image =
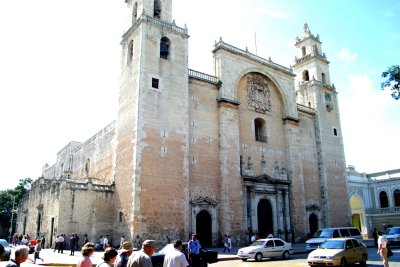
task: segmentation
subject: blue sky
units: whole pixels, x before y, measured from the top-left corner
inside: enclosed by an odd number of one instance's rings
[[[21,178],[29,177],[36,179],[45,163],[53,164],[56,159],[56,153],[70,141],[85,141],[116,118],[121,35],[128,26],[127,9],[123,0],[77,0],[63,1],[45,0],[37,1],[21,0],[17,1],[0,1],[0,89],[0,110],[2,121],[2,130],[0,134],[0,158],[2,165],[0,190],[15,187]],[[212,52],[214,41],[222,37],[224,41],[239,48],[255,53],[264,58],[271,57],[274,62],[289,67],[297,53],[294,47],[295,37],[302,34],[303,24],[307,22],[313,34],[319,34],[322,42],[322,48],[330,61],[331,80],[335,85],[339,94],[342,127],[347,164],[354,165],[358,171],[367,173],[400,168],[397,153],[400,149],[398,138],[400,134],[400,101],[392,100],[389,90],[380,91],[381,73],[391,65],[400,64],[400,21],[396,15],[400,13],[400,1],[393,0],[371,1],[284,0],[212,1],[174,0],[173,18],[178,26],[187,25],[189,32],[189,67],[213,75]]]

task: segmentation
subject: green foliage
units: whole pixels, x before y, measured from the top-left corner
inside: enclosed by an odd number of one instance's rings
[[[381,83],[381,87],[382,89],[389,88],[392,90],[392,97],[397,100],[400,99],[400,66],[398,65],[394,65],[390,67],[389,67],[387,71],[383,72],[382,75],[383,78],[387,78],[387,80]]]
[[[32,182],[31,178],[19,179],[19,184],[13,189],[1,190],[0,193],[0,237],[7,237],[9,233],[10,222],[11,220],[11,216],[13,208],[13,202],[15,211],[19,202],[23,197],[25,193],[29,190]],[[15,227],[16,219],[16,214],[14,214],[13,221],[13,227]]]

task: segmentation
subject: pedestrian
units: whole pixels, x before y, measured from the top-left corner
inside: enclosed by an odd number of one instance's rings
[[[256,236],[254,233],[251,237],[250,242],[251,240],[251,244],[252,243],[256,241]]]
[[[122,246],[125,241],[125,236],[123,235],[120,240],[120,244],[119,248],[121,251],[122,247]]]
[[[103,250],[106,250],[107,247],[108,249],[109,245],[109,235],[106,235],[104,239],[103,240]]]
[[[70,247],[70,256],[74,256],[74,253],[76,249],[77,245],[77,240],[74,233],[71,236],[69,243]]]
[[[59,253],[63,254],[64,246],[64,240],[65,242],[64,236],[62,233],[58,238],[58,253]]]
[[[109,247],[105,249],[103,257],[102,256],[103,262],[100,263],[95,266],[97,267],[110,267],[114,266],[114,263],[118,255],[118,253],[116,249],[112,247]]]
[[[41,238],[41,244],[43,250],[45,247],[45,237],[43,234]]]
[[[34,262],[35,264],[37,259],[43,260],[42,261],[42,262],[45,261],[41,258],[40,257],[40,252],[42,249],[41,241],[42,240],[38,239],[34,249]]]
[[[227,248],[228,252],[230,252],[232,247],[232,242],[230,238],[227,234],[225,234],[224,241],[224,248],[223,252],[225,253],[225,252]]]
[[[268,238],[273,238],[273,234],[271,233],[269,233],[267,237]]]
[[[58,248],[58,242],[59,236],[57,235],[55,239],[54,251],[52,252],[55,252]]]
[[[116,260],[114,264],[114,267],[127,267],[128,260],[131,255],[132,255],[133,249],[133,243],[129,241],[127,241],[123,243],[119,252],[120,253]]]
[[[152,256],[156,249],[156,244],[154,240],[145,240],[142,244],[142,248],[140,251],[136,252],[130,256],[128,262],[127,267],[153,267],[152,262],[150,257]]]
[[[388,253],[387,246],[388,242],[387,238],[383,236],[381,231],[378,231],[378,249],[377,254],[379,254],[383,263],[384,267],[389,267],[388,258],[387,251]]]
[[[163,267],[185,267],[189,266],[189,264],[186,258],[185,254],[182,253],[183,246],[181,240],[176,240],[173,245],[174,246],[174,250],[166,253],[164,260]]]
[[[89,242],[88,235],[86,234],[84,234],[84,241],[83,245],[84,245]]]
[[[140,235],[137,235],[134,241],[134,244],[136,248],[140,249],[142,246],[142,241],[140,237],[138,236]]]
[[[76,266],[77,267],[92,267],[92,263],[90,259],[90,256],[92,256],[94,252],[94,244],[90,242],[88,242],[84,244],[81,250],[81,254],[82,256],[79,260]]]
[[[374,246],[377,247],[378,247],[378,232],[376,228],[375,227],[372,234],[373,236],[374,242]]]
[[[8,267],[20,267],[20,265],[28,259],[29,255],[29,247],[25,245],[20,245],[16,247],[14,253],[14,259],[12,259],[8,262],[1,266]]]
[[[200,252],[201,246],[197,238],[196,234],[193,234],[191,239],[188,244],[188,257],[190,261],[192,267],[200,267]]]

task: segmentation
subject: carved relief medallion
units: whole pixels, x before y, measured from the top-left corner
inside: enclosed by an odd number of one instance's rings
[[[271,110],[271,99],[270,101],[271,95],[270,90],[268,84],[262,76],[257,74],[247,75],[247,89],[248,105],[249,109],[260,113],[264,113]]]

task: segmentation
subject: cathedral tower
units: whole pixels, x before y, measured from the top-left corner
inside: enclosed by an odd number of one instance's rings
[[[121,234],[159,240],[165,240],[167,235],[183,239],[189,230],[187,217],[189,212],[188,203],[188,155],[189,151],[188,140],[188,36],[187,29],[177,27],[172,21],[172,0],[126,0],[131,16],[132,25],[122,38],[121,82],[119,94],[119,103],[114,170],[117,199],[116,205],[120,210]]]
[[[315,110],[316,112],[314,121],[316,141],[316,147],[318,167],[318,173],[321,190],[321,197],[320,202],[313,207],[319,221],[319,227],[340,226],[350,223],[349,218],[349,210],[346,191],[345,161],[340,119],[338,102],[336,89],[331,82],[329,70],[329,62],[326,56],[322,51],[321,43],[319,35],[315,36],[312,34],[307,24],[305,23],[303,37],[296,39],[296,46],[300,55],[295,59],[294,71],[297,76],[296,78],[297,86],[296,91],[297,103]]]

